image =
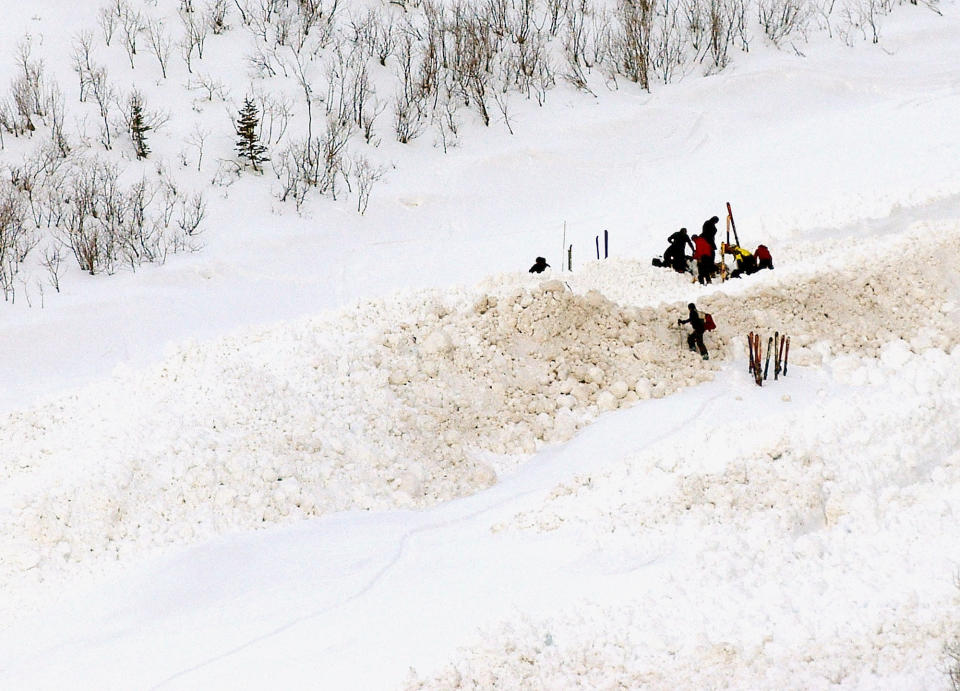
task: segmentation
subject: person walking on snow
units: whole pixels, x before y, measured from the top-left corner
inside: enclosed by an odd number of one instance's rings
[[[546,261],[544,257],[536,257],[536,262],[529,270],[530,273],[541,273],[550,266]]]
[[[703,360],[708,360],[709,356],[703,340],[703,335],[706,329],[704,321],[699,314],[694,302],[688,304],[689,315],[688,319],[677,319],[678,326],[688,322],[693,330],[688,336],[687,340],[690,351],[698,350]]]
[[[693,257],[697,265],[697,278],[700,285],[712,283],[711,277],[714,270],[713,254],[712,249],[708,241],[700,235],[693,235],[694,250]]]

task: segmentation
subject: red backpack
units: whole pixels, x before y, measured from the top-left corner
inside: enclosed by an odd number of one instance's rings
[[[710,313],[705,313],[704,318],[704,327],[706,331],[711,331],[715,329],[716,325]]]

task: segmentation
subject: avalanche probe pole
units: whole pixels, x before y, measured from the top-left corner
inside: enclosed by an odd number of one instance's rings
[[[604,229],[604,259],[608,258],[608,251],[609,247],[608,238],[608,230]]]
[[[727,201],[726,205],[728,212],[728,216],[731,226],[733,230],[735,242],[738,247],[740,246],[732,211],[731,204]]]
[[[563,271],[564,251],[567,245],[565,238],[566,238],[566,223],[564,220],[563,225],[563,240],[561,254],[561,272]],[[568,264],[568,271],[570,270]]]
[[[599,241],[599,235],[597,235],[596,237],[595,235],[596,250],[597,260],[601,259],[600,258]]]

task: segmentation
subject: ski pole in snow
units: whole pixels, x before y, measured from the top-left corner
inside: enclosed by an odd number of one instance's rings
[[[563,270],[563,253],[566,246],[566,223],[564,220],[563,225],[563,240],[561,254],[561,273]],[[568,268],[569,271],[569,265]]]
[[[600,258],[599,241],[599,235],[595,235],[596,252],[597,260],[601,259]]]
[[[773,349],[773,339],[771,336],[768,341],[766,358],[763,373],[763,379],[766,380],[768,375],[770,359],[771,352]]]
[[[609,247],[608,238],[608,232],[605,228],[604,233],[604,259],[608,258],[608,251]]]
[[[787,362],[789,354],[790,341],[790,337],[786,337],[786,345],[784,354],[783,365],[783,373],[785,377],[787,373]]]
[[[572,272],[572,244],[570,244],[567,251],[567,270]]]
[[[758,386],[762,386],[763,376],[762,378],[761,359],[761,354],[762,348],[760,335],[758,333],[754,335],[754,346],[755,354],[754,358],[755,368],[755,380]]]
[[[748,333],[748,345],[749,367],[749,372],[752,376],[754,373],[754,363],[753,340],[753,332]]]

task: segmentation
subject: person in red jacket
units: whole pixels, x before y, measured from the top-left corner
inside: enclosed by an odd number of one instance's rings
[[[772,257],[766,245],[760,244],[754,254],[757,262],[757,270],[766,269],[773,270],[774,266],[773,267]]]
[[[712,282],[711,277],[714,271],[714,266],[713,249],[707,239],[699,235],[693,235],[694,249],[693,258],[696,262],[698,270],[698,282],[701,284],[708,284]]]

